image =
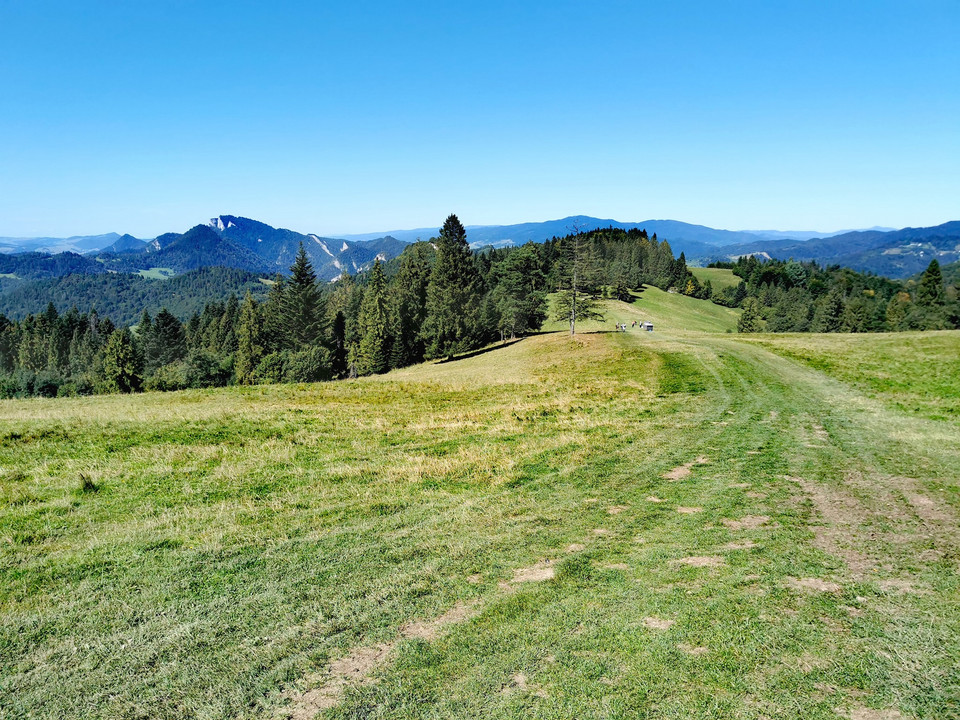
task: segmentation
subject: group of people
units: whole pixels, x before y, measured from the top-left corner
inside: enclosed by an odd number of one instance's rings
[[[624,332],[627,330],[627,324],[618,322],[617,321],[616,326],[617,331]],[[638,321],[634,320],[630,326],[631,328],[635,328],[639,325],[641,329],[645,329],[643,323]]]

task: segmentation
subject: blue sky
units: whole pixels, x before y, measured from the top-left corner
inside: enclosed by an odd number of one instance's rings
[[[348,2],[128,2],[0,0],[0,235],[27,236],[129,232],[142,237],[186,228],[220,213],[243,215],[299,231],[338,234],[438,225],[453,211],[467,224],[502,224],[587,214],[624,220],[667,218],[731,229],[816,229],[937,224],[960,217],[960,5],[956,0],[797,2]]]

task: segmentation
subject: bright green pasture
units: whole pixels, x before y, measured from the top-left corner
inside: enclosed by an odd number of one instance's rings
[[[706,303],[647,289],[633,305],[610,304],[610,313],[654,318],[656,341],[639,333],[545,333],[454,362],[430,363],[379,377],[326,384],[0,402],[0,718],[341,718],[952,718],[960,705],[960,554],[957,520],[960,461],[955,424],[898,408],[855,379],[783,356],[775,341],[725,334],[736,314]],[[956,359],[942,335],[902,336],[919,365],[898,390],[924,399],[950,384],[923,380]],[[458,622],[419,636],[408,629],[453,609]],[[884,353],[898,354],[892,337],[877,339]],[[849,353],[837,355],[841,367],[861,362]],[[354,658],[376,658],[359,671]]]
[[[820,335],[806,334],[757,335],[749,339],[783,356],[798,360],[909,412],[917,412],[934,419],[960,421],[960,331],[939,331],[935,332],[892,333],[863,335],[839,334]]]
[[[735,332],[740,310],[723,307],[706,300],[700,300],[679,294],[666,292],[651,286],[646,286],[640,291],[634,293],[635,300],[630,303],[605,300],[600,303],[604,313],[605,321],[584,321],[577,324],[578,332],[615,331],[616,324],[625,322],[628,326],[627,335],[641,332],[638,328],[629,327],[634,322],[649,321],[654,323],[654,333],[671,333],[693,331],[710,333],[717,332]],[[545,326],[546,330],[569,330],[569,321],[552,321]]]
[[[726,287],[736,287],[742,279],[735,275],[732,270],[724,268],[712,268],[690,267],[691,272],[695,275],[700,282],[703,283],[709,280],[714,291],[720,290]]]
[[[176,274],[174,270],[170,268],[153,267],[148,269],[138,271],[138,274],[142,277],[148,279],[168,279]]]

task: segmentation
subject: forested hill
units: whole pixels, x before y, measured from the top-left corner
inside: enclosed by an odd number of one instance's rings
[[[44,311],[50,302],[62,313],[74,306],[85,311],[93,309],[119,326],[134,324],[144,308],[153,314],[165,307],[178,318],[185,319],[200,311],[211,301],[225,300],[231,293],[241,297],[249,290],[255,297],[266,296],[270,286],[262,281],[263,275],[233,268],[210,267],[196,270],[168,279],[147,279],[136,275],[109,273],[94,276],[86,275],[73,275],[20,284],[0,295],[0,313],[12,319],[20,319],[29,314]]]
[[[555,315],[571,323],[600,317],[600,296],[633,300],[632,290],[644,284],[681,288],[689,295],[709,294],[709,284],[702,287],[668,245],[640,230],[606,229],[513,248],[471,252],[464,227],[450,215],[436,240],[408,245],[388,273],[377,258],[370,272],[331,284],[320,282],[302,244],[288,278],[279,278],[260,302],[252,291],[240,302],[241,291],[200,308],[184,304],[184,295],[206,282],[223,298],[231,278],[262,294],[266,287],[258,278],[235,271],[200,271],[160,282],[110,275],[101,286],[84,284],[86,304],[68,287],[71,282],[89,282],[89,278],[63,279],[61,288],[77,309],[54,303],[15,322],[0,316],[0,395],[19,396],[184,388],[226,384],[288,381],[303,382],[383,372],[422,361],[473,351],[491,342],[536,331],[547,317],[549,292]],[[56,296],[57,285],[51,283],[43,297]]]

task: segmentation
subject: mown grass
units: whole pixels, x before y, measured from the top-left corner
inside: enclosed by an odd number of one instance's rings
[[[726,287],[736,287],[742,279],[735,275],[732,270],[724,268],[713,268],[691,267],[690,270],[697,278],[702,283],[710,280],[713,290],[716,291],[721,290]]]
[[[781,355],[797,360],[883,400],[902,410],[921,414],[934,419],[960,421],[960,331],[942,331],[922,333],[893,333],[862,335],[833,334],[827,335],[799,334],[759,335],[753,341]]]
[[[323,682],[330,661],[359,648],[395,641],[394,652],[371,673],[374,682],[352,684],[328,717],[830,718],[875,707],[917,718],[955,718],[960,696],[960,583],[956,529],[958,451],[947,442],[955,426],[871,400],[851,384],[723,331],[731,316],[706,314],[699,320],[712,334],[685,327],[701,301],[647,290],[635,305],[610,304],[610,313],[662,313],[664,329],[653,333],[544,334],[454,362],[423,365],[380,377],[341,383],[0,403],[0,717],[185,718],[279,717],[304,709],[299,693]],[[459,602],[474,603],[474,615],[431,640],[398,636],[404,622],[438,617]],[[827,548],[818,535],[827,525],[821,505],[792,477],[838,495],[850,517]],[[513,584],[515,570],[547,562],[554,579]],[[832,592],[808,590],[793,581],[811,578],[838,585]],[[947,362],[945,348],[932,343],[922,363]],[[854,551],[872,563],[853,567]]]
[[[581,321],[577,323],[577,332],[616,331],[617,323],[628,323],[628,334],[641,332],[639,328],[630,327],[633,322],[654,322],[654,332],[671,334],[688,332],[709,333],[722,333],[735,332],[740,310],[723,307],[706,300],[700,300],[674,293],[669,293],[652,286],[646,286],[639,292],[634,294],[634,300],[630,303],[605,300],[600,303],[604,316],[604,321]],[[548,331],[569,331],[569,321],[550,321],[543,328]]]

